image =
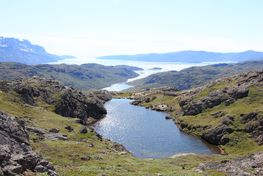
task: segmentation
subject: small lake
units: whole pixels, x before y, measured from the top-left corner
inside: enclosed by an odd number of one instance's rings
[[[187,135],[179,130],[172,120],[165,120],[166,113],[158,112],[144,108],[145,107],[135,106],[130,104],[131,100],[125,99],[113,99],[105,104],[105,108],[107,109],[108,113],[106,117],[95,124],[95,130],[105,138],[121,144],[136,157],[141,158],[165,158],[177,154],[187,153],[210,154],[215,153],[215,149],[194,136]]]

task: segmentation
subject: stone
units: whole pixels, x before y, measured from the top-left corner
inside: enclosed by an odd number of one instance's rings
[[[212,144],[219,145],[224,145],[230,141],[228,140],[226,135],[232,133],[233,131],[234,130],[226,125],[221,125],[219,126],[218,126],[208,130],[208,131],[203,133],[202,136],[202,138]]]
[[[4,176],[4,173],[1,167],[0,169],[0,176]]]
[[[44,173],[42,172],[46,172],[49,170],[47,168],[41,165],[37,165],[35,168],[35,171],[37,172]]]
[[[256,141],[258,144],[258,145],[262,145],[263,143],[263,134],[259,134],[261,135],[257,136]]]
[[[0,112],[0,166],[0,170],[6,175],[20,175],[26,171],[38,171],[38,168],[35,167],[40,163],[45,171],[46,172],[49,164],[51,170],[55,170],[53,166],[47,161],[43,160],[44,159],[33,151],[29,143],[29,137],[27,129],[28,129],[42,135],[44,133],[41,129],[33,127],[25,127],[25,123],[19,119],[4,113]],[[58,134],[57,132],[52,134]]]
[[[59,133],[60,130],[55,128],[53,128],[48,131],[51,133]]]
[[[56,104],[55,107],[55,112],[63,116],[68,117],[77,117],[81,119],[85,122],[88,117],[92,117],[96,119],[98,119],[103,118],[106,114],[107,113],[105,108],[104,107],[102,102],[98,99],[92,97],[88,97],[83,94],[80,94],[79,91],[70,89],[69,90],[65,90],[61,92],[60,99]]]
[[[4,175],[10,175],[14,176],[20,174],[22,174],[23,170],[22,166],[18,164],[14,165],[8,165],[3,168]]]
[[[70,126],[65,126],[65,130],[66,129],[69,131],[67,132],[71,132],[75,130]]]
[[[86,134],[88,131],[86,126],[81,126],[80,130],[78,131],[82,134]]]
[[[235,101],[235,99],[231,97],[224,102],[226,107],[227,106],[228,106],[234,103]]]
[[[224,172],[226,175],[237,176],[258,175],[263,175],[263,170],[262,166],[263,160],[263,152],[261,151],[244,157],[240,157],[232,160],[221,162],[213,162],[201,163],[197,168],[198,170],[205,171],[212,170],[216,170],[220,172]]]
[[[90,143],[92,144],[88,144],[88,148],[89,147],[93,148],[94,146],[94,144]]]
[[[46,139],[53,140],[68,140],[68,139],[67,135],[59,133],[48,133],[44,135]]]
[[[219,112],[211,113],[211,117],[212,116],[215,118],[221,117],[225,115],[225,112],[223,111],[217,111]]]
[[[247,114],[242,114],[240,115],[240,119],[241,123],[246,123],[250,121],[251,121],[251,120],[256,118],[258,114],[257,112],[251,112]]]
[[[233,124],[234,118],[234,117],[227,115],[229,116],[226,116],[221,119],[221,123],[228,126],[229,125]]]
[[[84,161],[87,161],[91,159],[91,157],[86,155],[84,157],[83,155],[80,159]]]

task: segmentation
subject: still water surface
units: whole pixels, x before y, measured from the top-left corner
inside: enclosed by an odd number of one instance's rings
[[[212,148],[199,139],[181,132],[173,122],[173,121],[164,119],[166,115],[165,113],[153,111],[142,107],[136,106],[130,104],[131,100],[123,99],[114,99],[104,104],[108,112],[107,116],[103,119],[95,124],[95,130],[104,137],[124,145],[135,157],[144,158],[165,158],[177,154],[188,153],[211,154],[215,152],[215,148]]]

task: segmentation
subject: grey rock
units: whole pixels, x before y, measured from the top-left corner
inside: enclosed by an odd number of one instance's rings
[[[40,156],[33,151],[29,143],[29,139],[28,132],[26,129],[24,122],[14,117],[4,113],[0,112],[0,166],[0,170],[6,175],[21,175],[24,171],[29,170],[34,171],[38,169],[35,169],[40,161],[47,172],[47,168],[54,170],[54,168],[48,161],[44,161],[41,156]],[[43,134],[43,131],[37,128],[26,128],[38,133],[39,134]],[[46,166],[50,165],[50,167]]]
[[[35,168],[35,171],[37,172],[44,173],[42,172],[46,172],[49,170],[47,168],[41,165],[37,165]]]
[[[20,174],[23,172],[23,169],[21,165],[17,164],[13,165],[10,165],[4,166],[3,170],[4,174],[4,175],[13,176]]]
[[[86,126],[81,126],[80,130],[79,131],[80,133],[85,134],[89,131],[88,130]]]
[[[59,133],[60,130],[55,128],[53,128],[48,131],[51,133]]]
[[[229,125],[233,124],[234,118],[234,117],[227,115],[229,116],[226,116],[221,119],[221,123],[228,126]]]
[[[227,138],[227,134],[229,134],[233,132],[233,129],[229,127],[226,125],[221,125],[219,126],[218,126],[208,130],[208,131],[203,133],[202,136],[202,138],[212,144],[219,145],[224,145],[229,142],[229,139]]]
[[[1,167],[0,169],[0,176],[4,176],[4,173]]]
[[[91,157],[86,155],[84,157],[83,155],[80,159],[84,161],[87,161],[91,159]]]
[[[197,170],[205,171],[206,170],[215,170],[226,173],[226,175],[235,176],[243,176],[247,175],[248,176],[252,176],[256,175],[259,176],[263,175],[263,169],[262,165],[263,161],[263,152],[257,152],[257,153],[247,156],[227,161],[215,162],[210,162],[203,164],[203,163],[198,166]]]
[[[250,112],[252,113],[245,114],[241,114],[240,120],[242,123],[246,123],[250,121],[251,121],[251,120],[256,118],[258,114],[257,112]]]
[[[51,140],[68,140],[68,139],[67,135],[59,133],[48,133],[44,135],[46,139]]]
[[[221,117],[225,115],[225,112],[223,111],[217,111],[219,112],[211,113],[211,117],[212,116],[215,118]]]
[[[69,131],[67,132],[71,132],[75,130],[70,126],[65,126],[65,130],[66,129]]]

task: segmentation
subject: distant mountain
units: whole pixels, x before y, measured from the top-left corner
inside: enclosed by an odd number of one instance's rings
[[[99,59],[120,60],[126,60],[141,61],[162,62],[187,62],[191,63],[206,62],[214,62],[218,61],[223,62],[231,61],[236,62],[240,62],[254,60],[262,60],[263,58],[263,52],[253,51],[254,50],[250,50],[248,51],[243,52],[221,53],[217,52],[197,51],[184,51],[165,53],[159,53],[161,54],[156,53],[148,54],[128,55],[124,55],[102,56],[97,58]]]
[[[38,76],[48,78],[53,78],[61,82],[66,86],[70,86],[84,90],[91,89],[99,89],[110,86],[112,84],[125,81],[130,78],[138,76],[139,75],[133,71],[140,69],[141,68],[126,66],[105,66],[97,64],[70,65],[63,64],[57,65],[50,65],[46,64],[40,65],[29,65],[17,63],[0,63],[0,80],[14,80],[24,78],[29,78],[34,76]]]
[[[69,55],[63,56],[59,56],[52,54],[47,53],[45,49],[39,45],[35,45],[31,44],[28,40],[21,40],[23,41],[14,38],[10,38],[0,37],[0,62],[17,62],[27,64],[41,64],[51,62],[74,56],[67,56]]]
[[[219,64],[197,67],[192,67],[184,69],[180,71],[171,71],[154,74],[142,79],[131,82],[132,85],[136,85],[134,89],[155,88],[167,86],[174,87],[181,90],[188,89],[196,87],[201,86],[222,77],[232,76],[232,75],[249,71],[259,70],[263,70],[263,60],[261,61],[252,61],[234,64]]]

